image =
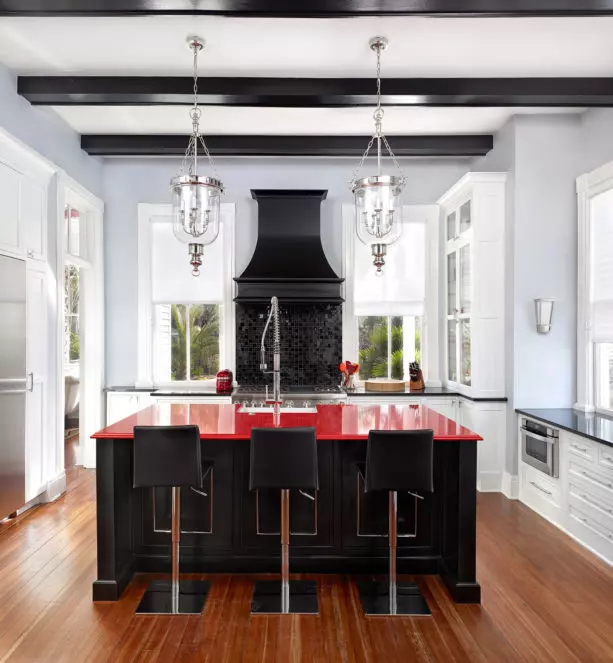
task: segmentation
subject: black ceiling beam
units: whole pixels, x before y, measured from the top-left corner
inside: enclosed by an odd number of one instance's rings
[[[613,106],[613,78],[390,78],[383,81],[382,104],[398,106],[561,106],[568,107]],[[279,107],[332,107],[375,106],[375,80],[360,78],[200,78],[199,102],[203,105],[217,105]],[[193,103],[193,79],[186,77],[159,77],[23,76],[18,78],[18,92],[33,104],[40,105],[186,105]]]
[[[211,15],[245,17],[326,18],[372,16],[452,16],[471,17],[494,16],[514,17],[539,16],[600,16],[613,15],[613,0],[25,0],[24,0],[0,0],[0,16],[116,16],[161,15]]]
[[[257,156],[360,157],[365,150],[369,136],[227,135],[212,135],[206,137],[207,146],[213,156]],[[92,155],[107,156],[184,156],[189,137],[185,135],[110,135],[106,134],[94,135],[81,135],[81,148]],[[389,136],[390,143],[397,157],[469,157],[485,155],[493,146],[493,135],[402,135],[404,136]]]

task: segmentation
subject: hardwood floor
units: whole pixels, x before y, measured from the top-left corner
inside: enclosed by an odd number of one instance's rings
[[[513,663],[517,662],[578,663],[613,661],[613,570],[522,505],[492,493],[478,496],[478,575],[483,591],[482,606],[452,604],[442,583],[435,577],[422,578],[422,587],[434,615],[430,618],[363,618],[355,590],[347,578],[319,575],[320,616],[249,616],[252,578],[244,576],[217,576],[203,616],[135,617],[134,610],[149,578],[139,575],[119,603],[92,604],[90,590],[96,573],[94,472],[73,468],[69,472],[69,492],[54,504],[38,507],[26,515],[0,525],[0,662],[148,662],[192,661],[218,663],[310,662],[317,663],[410,662]]]

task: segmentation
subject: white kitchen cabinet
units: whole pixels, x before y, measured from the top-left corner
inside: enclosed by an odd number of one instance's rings
[[[499,398],[505,396],[504,352],[505,214],[505,173],[468,173],[438,201],[441,208],[445,237],[445,277],[446,289],[444,303],[446,385],[455,391],[473,398]]]
[[[454,421],[458,421],[458,398],[452,397],[441,398],[427,397],[429,398],[424,398],[422,404],[444,416]]]
[[[47,420],[49,340],[47,332],[48,306],[48,282],[46,266],[29,263],[26,270],[26,325],[27,329],[26,350],[27,385],[26,406],[26,500],[30,501],[46,489],[45,456],[50,428],[50,424]]]
[[[613,564],[613,450],[608,445],[562,430],[559,439],[559,477],[553,479],[520,460],[520,500],[539,514],[573,537],[580,543]],[[521,435],[518,442],[521,455]]]
[[[421,404],[426,400],[420,396],[395,396],[391,394],[377,396],[374,392],[372,395],[364,396],[353,396],[349,395],[348,399],[348,403],[355,405],[362,405],[366,406],[375,405],[395,405],[399,406],[406,405],[416,405]]]
[[[21,185],[21,217],[24,233],[25,254],[28,258],[46,262],[47,254],[47,199],[46,188],[42,183],[29,179],[23,179]]]
[[[106,395],[106,424],[107,426],[117,422],[155,403],[150,392],[134,391],[108,391]]]
[[[0,252],[17,257],[23,257],[24,251],[24,239],[20,211],[20,190],[22,179],[21,173],[10,165],[4,162],[0,155],[0,199],[1,203],[0,208]]]
[[[174,396],[170,397],[164,396],[158,396],[154,393],[152,396],[152,401],[159,403],[184,404],[231,404],[232,400],[231,396],[200,396],[191,394],[184,396]]]

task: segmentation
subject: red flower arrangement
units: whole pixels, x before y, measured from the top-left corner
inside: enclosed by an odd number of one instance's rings
[[[339,368],[344,377],[343,378],[342,386],[348,389],[354,389],[354,376],[357,372],[359,368],[359,364],[350,362],[346,360],[339,365]]]

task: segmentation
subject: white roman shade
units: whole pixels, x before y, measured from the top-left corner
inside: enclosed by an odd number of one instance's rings
[[[224,223],[221,224],[219,236],[213,244],[204,247],[199,277],[192,276],[192,269],[189,261],[188,246],[177,239],[173,233],[172,221],[170,217],[153,217],[151,224],[151,287],[152,303],[223,303],[224,275],[223,263],[224,257]]]
[[[354,315],[359,316],[373,315],[390,316],[420,316],[424,314],[425,284],[426,218],[413,211],[410,207],[404,206],[403,211],[403,226],[401,236],[395,243],[388,247],[383,276],[377,277],[370,247],[361,243],[356,234],[352,232],[353,252]]]
[[[600,342],[613,343],[613,216],[609,199],[605,200],[606,196],[598,196],[594,201],[595,205],[603,204],[602,213],[595,213],[592,228],[591,244],[592,248],[591,274],[592,286],[592,332],[594,342]]]

